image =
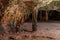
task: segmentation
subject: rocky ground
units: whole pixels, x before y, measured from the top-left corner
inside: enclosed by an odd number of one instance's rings
[[[15,34],[17,33],[9,34],[0,35],[0,40],[60,40],[60,23],[57,23],[53,22],[55,23],[49,22],[50,23],[45,22],[41,22],[36,25],[38,25],[37,30],[36,32],[23,32],[19,33]],[[24,25],[28,31],[29,30],[31,29],[31,25],[33,24],[30,23],[25,23]]]

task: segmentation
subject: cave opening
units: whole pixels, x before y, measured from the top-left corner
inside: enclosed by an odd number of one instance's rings
[[[60,21],[60,12],[55,10],[47,10],[48,17],[47,15],[48,18],[48,21]],[[46,10],[40,10],[38,11],[37,20],[38,22],[45,21],[46,21]],[[30,14],[30,15],[26,22],[31,22],[32,20],[32,14]]]

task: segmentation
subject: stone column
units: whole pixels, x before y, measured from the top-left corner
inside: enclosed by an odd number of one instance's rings
[[[48,11],[46,9],[46,17],[45,15],[46,19],[46,23],[48,20]]]
[[[32,17],[32,30],[35,31],[37,30],[37,13],[38,11],[37,10],[33,10]]]

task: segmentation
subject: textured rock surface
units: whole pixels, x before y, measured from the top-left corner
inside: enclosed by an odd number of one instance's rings
[[[41,22],[43,23],[38,23],[38,28],[37,26],[38,30],[35,32],[23,32],[19,33],[15,34],[17,33],[12,34],[8,34],[0,35],[0,39],[5,40],[10,40],[8,39],[12,40],[10,39],[17,40],[60,40],[60,23],[55,22],[53,23],[49,22],[51,23]],[[31,23],[25,23],[24,26],[29,27],[28,29],[32,28],[31,27]]]
[[[51,3],[45,6],[40,8],[40,10],[60,10],[60,1],[52,1]]]

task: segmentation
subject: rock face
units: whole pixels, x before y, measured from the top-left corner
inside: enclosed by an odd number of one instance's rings
[[[45,6],[40,8],[40,10],[55,10],[59,11],[60,9],[60,1],[52,1],[51,3]]]
[[[17,1],[17,0],[8,0],[8,6],[4,10],[3,14],[4,14],[1,20],[1,24],[7,34],[11,29],[10,28],[11,26],[13,27],[16,28],[16,27],[20,29],[21,26],[23,25],[24,21],[28,18],[28,15],[30,15],[30,13],[32,13],[32,20],[33,20],[32,22],[33,22],[33,26],[36,25],[36,22],[38,22],[36,21],[36,14],[37,12],[36,12],[37,10],[33,8],[36,7],[35,3],[33,1],[27,1],[25,2],[25,1],[20,1],[20,0]],[[31,6],[32,3],[32,6]],[[2,0],[1,0],[2,1]],[[2,2],[1,3],[2,3]]]

